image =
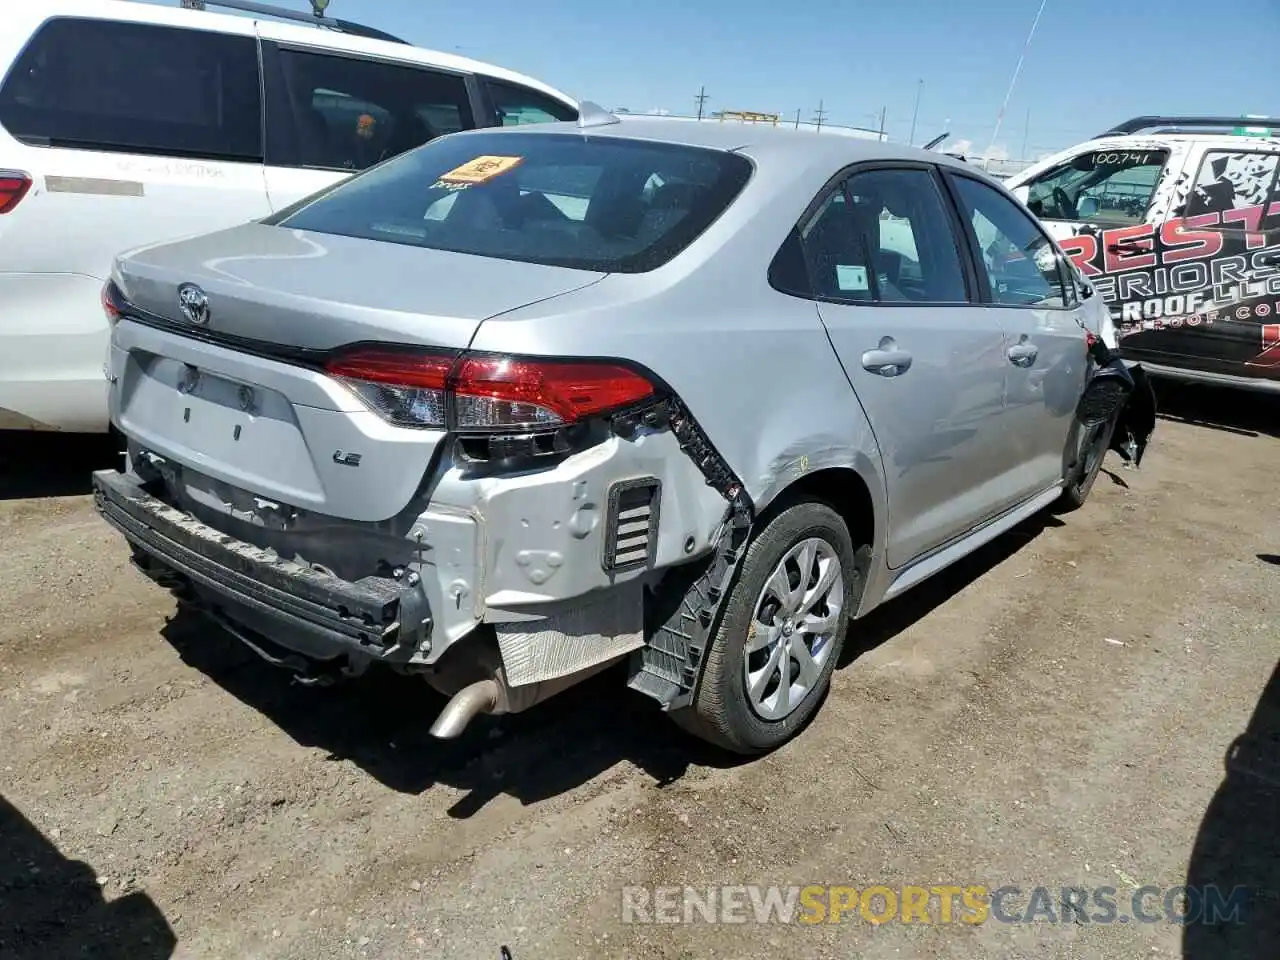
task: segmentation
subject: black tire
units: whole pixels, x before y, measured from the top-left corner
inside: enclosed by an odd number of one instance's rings
[[[827,692],[831,676],[841,652],[851,612],[861,595],[862,576],[857,564],[858,557],[847,526],[838,513],[824,502],[804,501],[786,507],[770,519],[749,544],[735,582],[727,597],[718,629],[710,641],[702,678],[693,704],[670,715],[685,731],[732,752],[749,755],[769,752],[791,739],[817,711]],[[756,603],[770,575],[792,547],[814,536],[826,540],[840,561],[845,599],[840,612],[830,648],[815,682],[795,709],[782,719],[771,721],[758,716],[748,700],[743,671],[748,631]]]
[[[1116,425],[1116,418],[1112,417],[1098,428],[1094,428],[1095,434],[1089,442],[1079,463],[1073,465],[1060,496],[1054,505],[1056,513],[1067,513],[1079,509],[1088,498],[1111,443]]]

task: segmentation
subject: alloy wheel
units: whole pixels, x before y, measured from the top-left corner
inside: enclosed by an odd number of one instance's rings
[[[821,538],[809,538],[791,547],[776,566],[757,599],[748,632],[744,665],[744,681],[748,700],[754,712],[763,719],[773,721],[784,719],[802,703],[818,682],[832,647],[844,599],[844,579],[840,561],[834,547]]]

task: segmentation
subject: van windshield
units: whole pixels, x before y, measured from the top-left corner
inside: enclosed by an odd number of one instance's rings
[[[696,239],[736,199],[752,173],[751,163],[742,156],[718,150],[621,138],[554,133],[482,133],[444,137],[401,155],[264,221],[281,227],[363,238],[469,254],[603,272],[641,273],[663,265]]]

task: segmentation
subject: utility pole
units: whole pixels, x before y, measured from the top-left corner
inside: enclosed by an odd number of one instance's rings
[[[1026,160],[1028,143],[1031,109],[1029,105],[1026,114],[1026,121],[1024,127],[1024,135],[1021,155],[1020,160]]]
[[[882,106],[882,109],[880,113],[879,137],[882,142],[885,138],[885,127],[887,107]]]
[[[914,143],[914,137],[915,135],[921,94],[923,86],[923,79],[919,79],[918,82],[911,126],[911,131],[908,144],[911,147]]]
[[[703,117],[704,102],[709,98],[705,92],[705,86],[702,86],[699,93],[696,98],[697,108],[697,119],[700,121]]]
[[[801,117],[801,108],[797,108],[796,115],[795,125],[795,129],[798,130],[800,125]]]
[[[822,122],[826,115],[826,112],[823,107],[824,101],[820,99],[819,105],[814,115],[816,126],[815,132],[820,132]]]

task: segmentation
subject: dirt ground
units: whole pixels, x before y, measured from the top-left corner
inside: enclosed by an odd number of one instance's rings
[[[1162,420],[1142,471],[1122,470],[1113,456],[1082,512],[1029,523],[856,627],[830,697],[812,726],[784,750],[741,764],[686,739],[612,673],[521,716],[477,722],[462,741],[441,746],[425,733],[442,700],[420,683],[385,675],[333,689],[303,689],[206,624],[185,615],[127,564],[124,544],[95,514],[84,475],[107,458],[100,445],[0,434],[0,898],[0,957],[423,957],[496,959],[506,943],[516,960],[617,957],[1274,958],[1280,934],[1280,508],[1280,402],[1218,391],[1164,388]],[[623,885],[873,885],[1114,886],[1124,910],[1134,887],[1217,884],[1253,888],[1245,924],[1214,929],[1163,922],[871,923],[854,911],[837,924],[623,924]],[[1224,762],[1233,740],[1248,732],[1235,764]]]

